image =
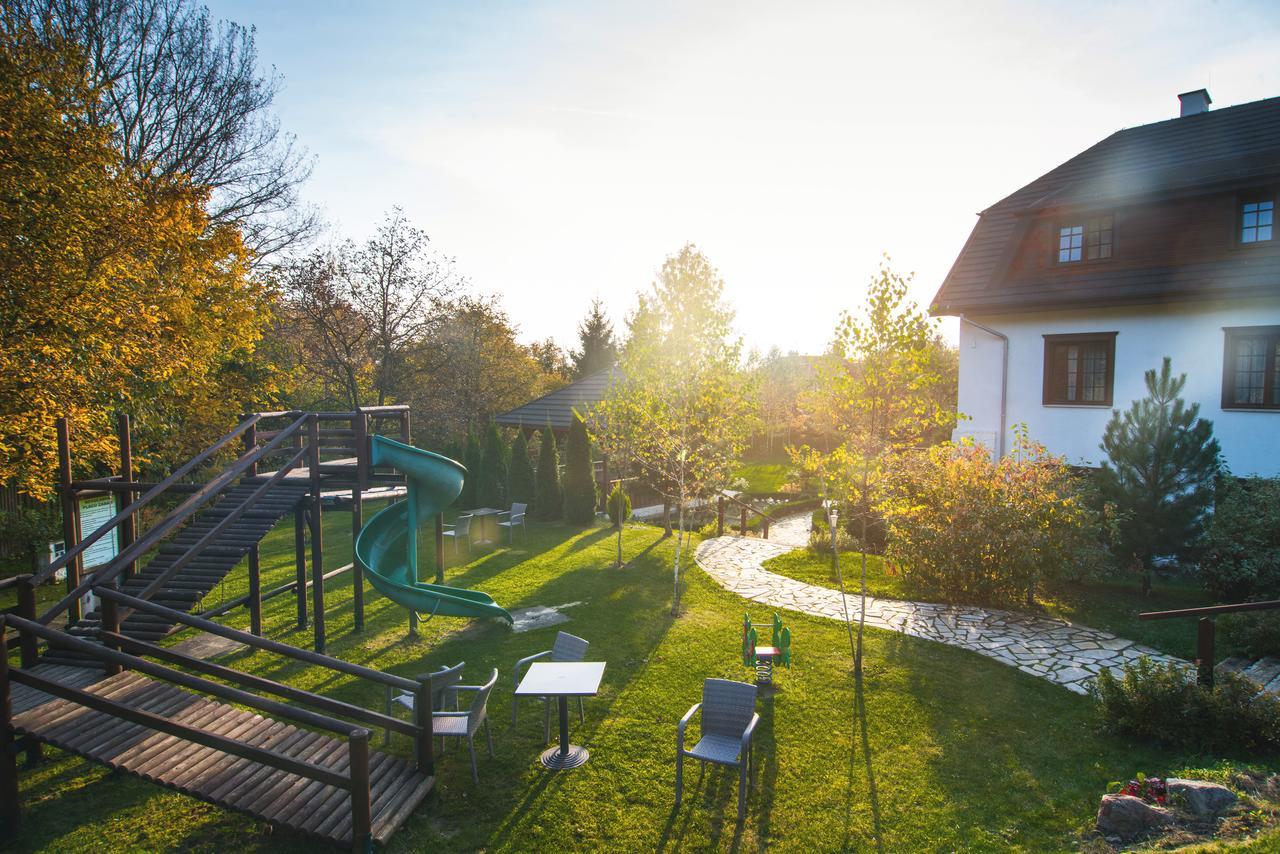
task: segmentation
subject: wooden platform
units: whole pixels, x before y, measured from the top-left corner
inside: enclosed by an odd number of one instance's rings
[[[277,826],[346,846],[352,842],[351,798],[348,790],[208,747],[63,699],[52,699],[30,687],[14,685],[12,725],[18,733],[219,806],[236,810]],[[171,684],[128,671],[104,679],[102,670],[41,664],[32,673],[173,721],[322,767],[340,775],[347,771],[349,755],[346,740],[281,722],[194,694]],[[418,771],[411,762],[373,751],[368,758],[373,841],[384,843],[424,799],[435,779]]]

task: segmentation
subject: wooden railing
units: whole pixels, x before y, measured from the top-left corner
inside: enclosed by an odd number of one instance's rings
[[[1280,609],[1280,600],[1250,602],[1155,612],[1139,613],[1139,620],[1153,620],[1187,618],[1197,618],[1197,645],[1196,662],[1198,670],[1198,682],[1207,687],[1212,687],[1214,679],[1215,635],[1215,618],[1218,614]]]
[[[769,533],[769,526],[772,519],[770,515],[737,498],[724,492],[719,492],[717,498],[717,536],[723,536],[725,526],[726,502],[731,502],[739,507],[741,516],[739,532],[743,536],[747,536],[749,514],[754,514],[761,519],[761,528],[762,538],[768,539]]]

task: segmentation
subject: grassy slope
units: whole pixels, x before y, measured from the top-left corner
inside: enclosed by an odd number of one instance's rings
[[[1214,604],[1213,600],[1194,581],[1157,579],[1150,596],[1142,597],[1137,580],[1099,580],[1085,584],[1059,583],[1042,592],[1040,597],[1041,613],[1108,631],[1143,643],[1170,654],[1190,659],[1195,655],[1196,631],[1193,620],[1140,621],[1137,616],[1140,612],[1178,609]],[[800,549],[769,560],[765,565],[771,571],[815,585],[837,588],[831,557]],[[899,599],[926,598],[914,595],[901,576],[889,574],[879,556],[868,556],[868,594]],[[841,565],[847,592],[857,591],[860,579],[860,555],[841,554]],[[1221,659],[1233,654],[1233,650],[1220,638],[1216,651]]]
[[[392,841],[391,850],[632,850],[778,847],[782,850],[1063,850],[1089,822],[1105,784],[1140,769],[1164,774],[1191,760],[1095,734],[1088,700],[973,654],[897,635],[868,630],[866,693],[852,691],[844,627],[799,615],[788,616],[796,637],[794,667],[781,675],[781,693],[760,703],[759,774],[744,828],[735,833],[736,784],[726,772],[689,770],[684,805],[672,810],[674,723],[698,697],[703,676],[747,677],[737,655],[742,602],[693,569],[678,620],[669,616],[671,542],[650,527],[628,527],[624,545],[629,567],[612,570],[613,538],[608,531],[534,525],[527,543],[483,553],[449,573],[449,582],[485,590],[509,608],[575,602],[567,629],[592,640],[592,657],[609,661],[601,696],[588,701],[586,726],[574,725],[574,739],[593,751],[588,766],[565,775],[546,774],[535,761],[542,746],[538,709],[529,703],[517,729],[510,728],[511,666],[518,657],[549,647],[555,628],[516,635],[501,625],[440,618],[425,624],[420,639],[406,640],[404,611],[369,592],[366,631],[352,635],[348,581],[332,586],[328,611],[331,654],[407,675],[466,659],[471,681],[497,666],[502,673],[491,707],[497,760],[480,755],[481,786],[472,785],[464,752],[451,751],[439,760],[437,791]],[[27,823],[13,845],[22,850],[125,850],[151,849],[307,851],[316,845],[284,832],[269,837],[255,822],[51,751],[47,762],[20,775]],[[231,656],[234,666],[378,708],[381,689],[258,654]],[[288,578],[292,532],[286,524],[264,544],[265,588]],[[304,646],[310,635],[292,631],[294,601],[283,596],[267,606],[268,634]],[[349,561],[349,515],[329,515],[325,547],[331,567]],[[410,743],[397,735],[390,749],[407,756]],[[228,583],[228,597],[244,587],[240,576]],[[243,627],[247,616],[241,611],[229,621]]]
[[[735,472],[734,477],[743,479],[747,482],[743,490],[749,493],[771,493],[781,491],[788,481],[789,465],[781,463],[757,463],[744,466]]]

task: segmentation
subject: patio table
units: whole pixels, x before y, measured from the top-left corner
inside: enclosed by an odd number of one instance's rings
[[[477,527],[473,539],[478,544],[491,544],[497,540],[497,530],[496,517],[504,511],[494,508],[483,507],[468,511],[473,518],[473,524]]]
[[[594,696],[598,691],[605,667],[605,662],[534,662],[515,691],[515,696],[556,697],[558,701],[560,740],[559,746],[548,748],[539,757],[545,767],[556,770],[565,770],[578,767],[586,763],[590,755],[586,748],[569,743],[568,697]]]

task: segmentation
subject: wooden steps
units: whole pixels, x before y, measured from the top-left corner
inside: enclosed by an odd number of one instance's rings
[[[309,492],[307,481],[285,478],[275,486],[149,598],[151,602],[188,613],[212,590],[285,515],[293,511]],[[227,491],[209,507],[197,515],[171,541],[160,546],[148,564],[121,585],[122,592],[137,595],[172,566],[222,519],[242,505],[261,484],[262,477],[246,479]],[[170,634],[175,625],[161,618],[135,612],[123,621],[120,632],[135,639],[154,642]],[[80,652],[58,648],[54,644],[45,654],[43,660],[49,663],[73,667],[101,667],[101,662]],[[97,640],[101,624],[99,612],[91,611],[66,629],[68,634],[88,640]]]
[[[1280,696],[1280,658],[1266,657],[1255,660],[1238,656],[1234,656],[1223,661],[1215,667],[1215,672],[1236,672],[1256,683],[1264,691]]]
[[[13,727],[18,733],[216,805],[242,812],[267,823],[343,845],[352,844],[351,796],[347,789],[218,750],[67,699],[53,699],[29,686],[14,687]],[[130,671],[104,678],[101,672],[42,664],[30,671],[133,709],[317,766],[340,775],[348,772],[349,750],[346,740],[275,720],[192,693],[177,686]],[[431,790],[435,778],[418,771],[411,762],[373,751],[368,762],[372,840],[384,844]]]

